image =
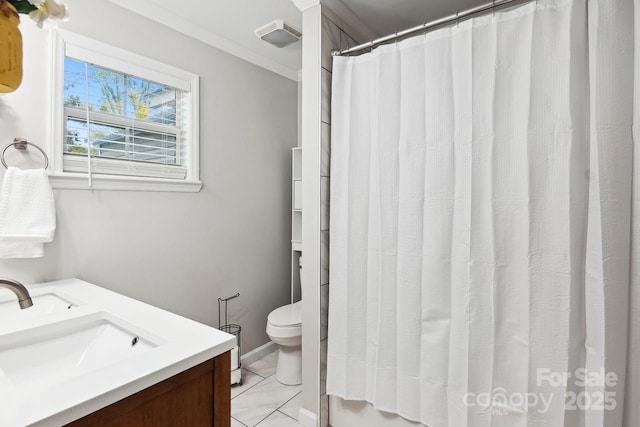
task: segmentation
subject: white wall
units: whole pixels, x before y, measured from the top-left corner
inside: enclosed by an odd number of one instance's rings
[[[0,274],[29,283],[72,277],[80,278],[210,325],[217,325],[217,299],[240,291],[241,297],[230,304],[232,319],[242,324],[244,352],[268,342],[265,330],[267,314],[273,309],[288,302],[290,283],[290,148],[297,145],[297,83],[253,65],[116,6],[105,0],[67,0],[72,19],[62,28],[177,66],[200,75],[201,123],[200,168],[204,188],[197,194],[71,190],[55,190],[58,226],[54,242],[45,246],[45,258],[32,260],[0,260]],[[0,145],[4,146],[17,135],[37,143],[46,140],[47,98],[46,31],[38,29],[23,16],[25,79],[18,92],[0,97]],[[38,161],[34,152],[32,165]],[[20,157],[13,153],[13,162]]]

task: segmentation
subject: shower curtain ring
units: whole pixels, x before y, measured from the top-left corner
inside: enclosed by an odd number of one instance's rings
[[[459,27],[459,11],[456,11],[456,27]]]
[[[398,42],[398,31],[396,31],[395,34],[395,43],[397,46]]]
[[[428,30],[427,27],[427,22],[425,22],[427,21],[423,22],[424,37],[426,38]]]
[[[492,11],[494,18],[495,16],[495,0],[492,0]]]

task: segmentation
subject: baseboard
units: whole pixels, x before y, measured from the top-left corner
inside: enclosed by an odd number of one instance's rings
[[[271,341],[270,341],[265,344],[250,351],[241,356],[241,361],[244,366],[250,365],[256,361],[261,359],[267,355],[277,350],[278,349],[278,345]]]
[[[298,415],[298,423],[305,427],[318,427],[318,417],[315,413],[308,410],[304,408],[300,408]]]

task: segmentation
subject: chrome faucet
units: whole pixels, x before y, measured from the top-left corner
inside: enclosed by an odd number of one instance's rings
[[[0,287],[4,287],[7,288],[16,294],[21,309],[25,309],[32,306],[33,304],[29,293],[25,286],[18,282],[14,280],[10,279],[6,279],[0,278]]]

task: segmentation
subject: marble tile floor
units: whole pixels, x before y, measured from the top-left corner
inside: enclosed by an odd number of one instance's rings
[[[243,384],[239,386],[233,386],[231,390],[231,410],[232,418],[231,427],[298,427],[297,418],[298,412],[301,406],[301,386],[287,386],[277,382],[274,375],[277,361],[277,351],[249,365],[243,366]]]

